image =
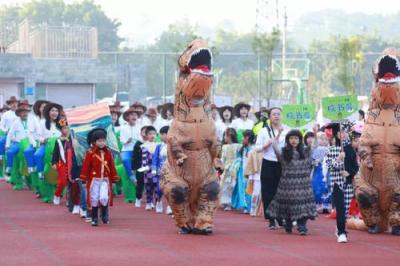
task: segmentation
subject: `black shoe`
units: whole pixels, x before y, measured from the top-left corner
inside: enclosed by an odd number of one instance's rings
[[[276,219],[279,227],[284,227],[285,225],[285,223],[283,219]]]
[[[92,213],[91,217],[92,215],[91,225],[94,226],[98,226],[98,207],[92,207],[92,210],[91,215]]]
[[[209,235],[213,233],[212,229],[211,228],[201,229],[194,228],[192,231],[193,234],[198,235]]]
[[[392,229],[392,235],[399,236],[400,236],[400,226],[393,226]]]
[[[299,226],[298,227],[298,231],[300,234],[301,235],[307,235],[308,231],[309,230],[305,227],[307,226],[301,225]]]
[[[103,224],[109,224],[109,210],[108,208],[110,207],[106,206],[101,206],[101,217]]]
[[[380,231],[380,229],[378,225],[376,224],[377,225],[370,226],[368,229],[368,233],[373,234],[378,234]]]
[[[269,221],[269,225],[268,228],[271,230],[276,230],[277,229],[275,221],[275,219],[270,219]]]
[[[179,234],[184,235],[191,234],[192,232],[190,228],[185,227],[181,227],[179,231]]]
[[[286,226],[285,228],[285,232],[289,234],[293,233],[292,232],[292,227],[288,227]]]

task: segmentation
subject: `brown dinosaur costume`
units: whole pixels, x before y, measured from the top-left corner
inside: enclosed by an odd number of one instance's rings
[[[173,211],[175,221],[181,233],[208,234],[212,233],[214,215],[218,205],[219,184],[215,169],[216,167],[220,168],[221,164],[219,159],[221,146],[217,139],[216,129],[214,124],[210,118],[209,97],[210,88],[212,84],[212,75],[211,70],[212,54],[206,42],[201,40],[196,40],[190,43],[178,60],[179,72],[175,96],[175,116],[168,134],[168,158],[162,171],[161,184],[162,189]]]
[[[370,233],[376,233],[387,230],[389,224],[392,228],[392,234],[396,235],[400,235],[400,64],[398,59],[392,50],[385,50],[390,53],[382,57],[379,61],[375,71],[376,87],[372,92],[368,116],[361,139],[359,152],[362,160],[360,170],[355,180],[356,197],[364,220]]]

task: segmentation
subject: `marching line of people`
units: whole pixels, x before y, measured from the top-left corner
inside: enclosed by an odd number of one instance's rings
[[[97,128],[88,134],[90,148],[81,167],[77,163],[67,121],[61,105],[46,101],[36,101],[32,108],[29,102],[11,97],[7,102],[7,107],[2,109],[0,125],[0,156],[7,181],[17,190],[23,189],[25,183],[42,201],[60,205],[65,194],[69,211],[84,218],[94,226],[98,225],[99,214],[103,223],[109,223],[109,206],[112,206],[113,196],[123,194],[125,201],[139,208],[143,205],[147,211],[154,210],[159,213],[173,214],[169,206],[163,206],[162,193],[159,185],[161,170],[167,156],[167,134],[174,115],[174,106],[170,103],[154,108],[149,108],[136,101],[125,112],[119,102],[109,106],[113,124],[120,148],[120,157],[114,159],[106,144],[107,134],[105,130]],[[262,216],[269,222],[269,229],[285,228],[286,232],[291,233],[293,225],[297,224],[299,233],[304,236],[308,233],[307,220],[313,219],[320,213],[330,213],[332,208],[336,210],[338,242],[347,242],[346,220],[353,196],[352,179],[358,170],[357,141],[361,134],[363,117],[354,125],[346,123],[327,125],[321,128],[316,126],[313,132],[305,132],[295,129],[283,129],[282,124],[282,109],[275,107],[270,109],[262,108],[253,115],[248,104],[240,103],[235,106],[211,107],[211,118],[215,121],[218,137],[222,143],[223,172],[219,173],[221,186],[220,203],[225,211],[239,210],[252,216]]]

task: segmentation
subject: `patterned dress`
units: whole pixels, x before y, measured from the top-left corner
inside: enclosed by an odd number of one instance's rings
[[[346,212],[347,215],[348,213],[352,198],[354,197],[354,192],[352,184],[346,184],[346,178],[341,175],[341,171],[344,171],[344,162],[336,159],[342,151],[340,146],[331,146],[327,155],[326,163],[329,170],[330,176],[330,191],[332,191],[335,184],[337,184],[344,193],[344,197]],[[344,141],[345,145],[350,142]]]
[[[282,158],[279,159],[282,165],[282,176],[279,183],[276,195],[267,209],[266,212],[270,217],[278,219],[288,219],[294,221],[304,219],[314,219],[317,215],[316,208],[310,176],[311,174],[311,164],[312,162],[310,149],[305,149],[305,159],[300,159],[300,154],[296,151],[293,152],[293,158],[289,163]]]
[[[222,160],[224,164],[224,168],[223,177],[221,183],[221,187],[220,202],[222,205],[226,205],[231,206],[232,202],[232,196],[237,180],[237,175],[240,168],[240,161],[236,159],[239,157],[239,152],[241,145],[236,143],[235,143],[233,144],[227,144],[223,145],[222,150]]]

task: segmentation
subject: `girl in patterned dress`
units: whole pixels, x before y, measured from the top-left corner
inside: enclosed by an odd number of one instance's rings
[[[311,172],[312,158],[312,154],[311,147],[304,148],[302,135],[299,130],[295,129],[288,132],[285,139],[285,147],[280,151],[275,142],[273,148],[282,166],[282,176],[279,183],[276,195],[269,206],[266,211],[268,216],[277,219],[285,219],[285,229],[287,233],[292,233],[292,229],[293,221],[297,221],[298,230],[301,235],[306,235],[308,231],[306,225],[308,219],[314,219],[317,215],[310,176]],[[280,136],[281,130],[277,137],[278,140]]]
[[[242,145],[238,144],[236,131],[232,128],[227,128],[225,132],[224,137],[222,149],[222,155],[221,157],[224,164],[224,171],[222,176],[221,185],[221,191],[220,202],[225,211],[230,211],[232,208],[232,195],[237,181],[237,177],[238,171],[240,167],[240,163],[237,159],[241,146]]]

